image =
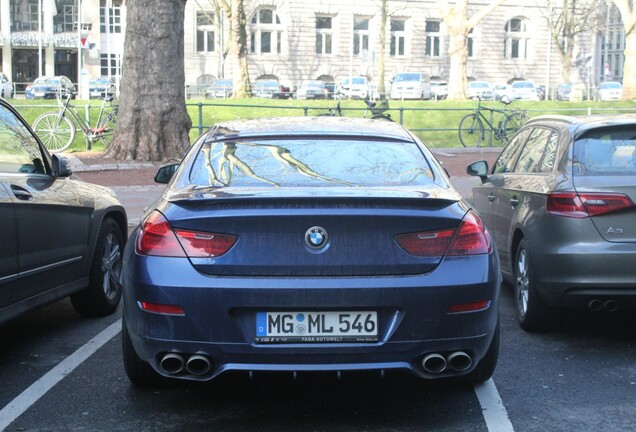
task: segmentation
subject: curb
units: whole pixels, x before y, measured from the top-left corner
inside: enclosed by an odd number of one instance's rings
[[[86,164],[77,157],[71,154],[63,154],[69,161],[73,172],[87,172],[94,171],[117,170],[128,170],[144,168],[153,168],[161,166],[162,163],[128,161],[105,164]]]

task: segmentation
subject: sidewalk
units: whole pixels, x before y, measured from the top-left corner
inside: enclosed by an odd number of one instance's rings
[[[147,206],[151,205],[161,194],[165,185],[154,183],[154,176],[158,168],[168,163],[156,162],[144,162],[128,161],[120,162],[106,159],[98,153],[63,154],[69,159],[73,173],[82,180],[110,187],[115,192],[127,211],[130,225],[136,225]],[[478,184],[479,180],[466,174],[466,167],[469,163],[479,160],[486,160],[491,166],[502,149],[498,148],[453,148],[431,149],[437,158],[443,163],[450,175],[455,188],[466,198],[474,185]]]

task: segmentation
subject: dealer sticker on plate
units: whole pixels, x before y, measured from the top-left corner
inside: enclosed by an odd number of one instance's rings
[[[327,311],[321,312],[314,311],[310,312],[256,312],[256,341],[260,343],[326,343],[349,342],[376,342],[378,338],[378,332],[377,311]]]

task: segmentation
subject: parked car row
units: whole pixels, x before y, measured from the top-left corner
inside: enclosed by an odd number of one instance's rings
[[[60,75],[61,76],[43,77],[37,78],[25,88],[24,94],[26,99],[54,99],[60,96],[63,98],[69,96],[74,100],[78,94],[75,84],[66,76]],[[90,78],[88,83],[89,99],[94,99],[103,98],[109,96],[114,96],[116,92],[114,79],[101,76],[100,78]]]
[[[379,99],[380,95],[364,76],[344,78],[339,84],[313,80],[304,82],[294,91],[273,80],[256,81],[252,86],[252,96],[257,97],[273,98],[322,99],[340,98],[345,99]],[[547,96],[545,86],[536,84],[527,80],[518,80],[509,84],[501,83],[493,85],[485,81],[472,81],[468,83],[466,94],[469,99],[500,100],[505,96],[512,100],[545,100]],[[447,83],[440,81],[429,81],[425,74],[418,72],[397,73],[391,81],[390,99],[445,99],[448,95]],[[589,98],[599,101],[621,100],[622,86],[620,82],[603,82],[590,93],[583,83],[565,83],[558,86],[554,93],[554,99],[562,101],[585,100]],[[232,96],[232,81],[227,79],[218,79],[206,91],[206,98],[226,98]]]

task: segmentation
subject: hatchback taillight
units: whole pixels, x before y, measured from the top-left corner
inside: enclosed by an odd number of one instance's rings
[[[181,257],[200,258],[217,257],[226,253],[236,243],[237,237],[232,235],[177,229],[173,230],[166,218],[159,212],[155,211],[146,218],[142,224],[137,240],[136,247],[136,253],[143,255],[173,257]]]
[[[565,192],[549,193],[547,197],[546,209],[548,213],[558,216],[576,218],[585,218],[589,216],[597,216],[629,208],[633,208],[634,204],[628,196],[620,194],[587,193]]]
[[[480,217],[475,213],[471,211],[466,214],[458,229],[450,229],[412,233],[395,236],[396,243],[409,254],[422,257],[475,255],[488,253],[492,251],[492,247],[489,236]]]

